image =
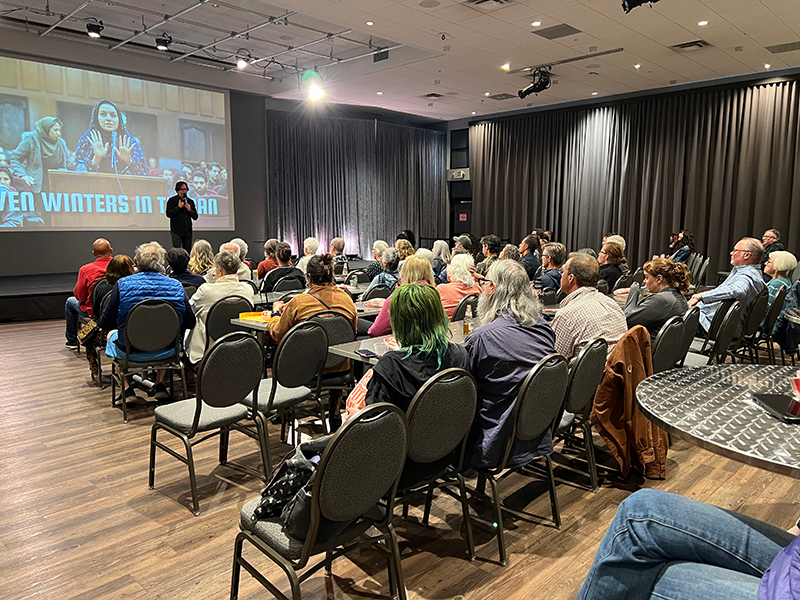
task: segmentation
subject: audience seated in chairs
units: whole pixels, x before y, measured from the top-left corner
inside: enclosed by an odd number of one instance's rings
[[[246,263],[242,262],[242,254],[243,256],[242,247],[232,241],[230,242],[224,243],[219,247],[219,252],[226,251],[232,252],[238,256],[240,260],[240,265],[237,273],[237,277],[240,281],[251,280],[252,278],[252,272]],[[214,283],[216,276],[216,265],[207,271],[204,278],[207,283]]]
[[[598,261],[600,265],[600,278],[606,281],[610,290],[613,290],[617,281],[623,274],[620,264],[621,265],[626,262],[623,249],[620,245],[614,242],[606,242],[598,254]]]
[[[498,258],[500,260],[515,260],[518,262],[522,262],[522,257],[516,245],[510,244],[506,244],[503,248]]]
[[[542,250],[542,260],[541,258],[542,270],[538,287],[541,289],[550,288],[556,291],[560,289],[561,275],[561,269],[564,263],[567,259],[567,253],[566,248],[563,244],[556,242],[545,244]]]
[[[376,275],[364,293],[381,284],[385,285],[390,288],[394,287],[398,283],[400,276],[398,270],[399,260],[399,254],[396,248],[387,247],[383,252],[381,256],[383,271]]]
[[[638,283],[632,283],[624,311],[628,327],[631,328],[637,325],[642,325],[647,329],[651,337],[651,341],[655,341],[657,334],[666,321],[671,317],[684,315],[689,308],[684,295],[689,289],[691,275],[685,264],[673,262],[665,258],[657,258],[644,264],[644,287],[650,295],[643,295]]]
[[[481,290],[476,282],[472,272],[474,264],[472,256],[467,253],[454,255],[447,270],[448,283],[441,284],[436,288],[439,293],[444,308],[448,318],[452,318],[454,311],[463,298],[472,294],[480,294]]]
[[[442,272],[450,263],[452,256],[447,242],[443,240],[437,240],[434,242],[432,251],[434,258],[434,273],[436,276],[438,282],[443,283],[447,281],[440,276]]]
[[[676,250],[670,258],[673,262],[687,264],[690,256],[695,250],[695,246],[692,231],[683,229],[679,232],[675,247]]]
[[[785,250],[785,247],[780,240],[780,233],[776,228],[766,230],[761,239],[764,250],[760,262],[760,267],[764,275],[764,281],[769,283],[771,276],[766,273],[766,263],[771,253]]]
[[[262,281],[270,271],[278,266],[275,256],[279,244],[279,240],[272,238],[265,242],[264,247],[264,253],[265,259],[258,264],[257,268],[258,278]]]
[[[211,245],[207,240],[199,239],[194,242],[190,255],[189,270],[194,274],[204,276],[208,271],[214,267],[214,253]]]
[[[487,273],[489,268],[494,262],[498,260],[498,255],[501,249],[501,241],[497,235],[490,234],[480,238],[480,243],[482,254],[486,258],[476,265],[476,273],[483,276]]]
[[[469,370],[475,378],[478,386],[478,404],[475,421],[467,442],[465,464],[483,468],[493,468],[502,460],[505,447],[513,428],[512,409],[523,381],[538,361],[554,351],[555,333],[541,316],[542,306],[530,285],[526,270],[520,262],[496,261],[490,268],[483,283],[478,309],[481,326],[466,338],[464,345],[469,355]],[[552,453],[553,447],[550,429],[535,439],[515,442],[507,463],[508,468],[525,465],[537,456]]]
[[[382,261],[382,254],[389,247],[388,243],[382,240],[376,240],[373,244],[372,251],[373,261],[369,262],[362,270],[363,272],[369,279],[371,281],[381,273],[384,269]]]
[[[123,329],[128,312],[139,302],[150,299],[162,299],[168,301],[176,309],[183,329],[190,329],[195,326],[196,320],[181,283],[164,275],[166,251],[158,242],[149,242],[136,248],[135,263],[139,272],[118,280],[113,289],[109,302],[98,323],[101,329],[109,332],[105,351],[108,356],[122,360],[125,356],[126,347]],[[149,352],[132,357],[133,360],[146,361],[164,359],[174,355],[174,349],[171,348],[163,351]],[[169,399],[169,393],[163,382],[165,370],[158,370],[155,388],[155,399],[160,400]],[[123,385],[126,398],[135,397],[135,391],[126,377]]]
[[[314,255],[308,262],[306,272],[309,288],[306,292],[291,299],[288,303],[276,302],[273,306],[273,316],[267,324],[271,338],[277,343],[296,324],[307,320],[319,311],[332,310],[341,313],[352,320],[354,328],[357,327],[357,312],[353,300],[346,291],[335,286],[333,282],[333,257],[327,253],[320,256]],[[341,420],[339,413],[340,390],[330,390],[329,416],[332,430],[336,429]],[[336,374],[349,371],[350,365],[349,360],[336,367]],[[322,376],[333,373],[326,370]]]
[[[448,342],[449,322],[435,288],[428,284],[416,282],[401,286],[387,302],[391,307],[391,325],[401,349],[383,354],[373,369],[367,372],[347,399],[347,415],[351,416],[365,405],[387,402],[407,411],[415,394],[429,379],[442,370],[452,368],[469,369],[469,358],[464,346]],[[436,475],[445,469],[452,457],[447,457],[437,463],[422,465],[407,460],[402,479],[404,488]]]
[[[399,256],[399,268],[402,268],[403,262],[409,257],[415,255],[416,250],[412,244],[408,239],[401,238],[396,240],[395,247],[398,252]]]
[[[105,238],[99,238],[93,242],[93,255],[97,258],[92,263],[88,263],[79,269],[77,282],[73,291],[73,297],[68,298],[65,304],[66,334],[66,347],[72,349],[78,349],[78,321],[80,316],[92,316],[91,309],[92,290],[97,281],[103,277],[114,250]]]
[[[306,268],[309,261],[316,253],[319,247],[318,239],[311,237],[304,239],[303,248],[304,256],[298,260],[297,268],[306,273]]]
[[[771,252],[764,265],[764,274],[770,277],[767,287],[769,295],[769,305],[771,306],[774,299],[779,289],[783,288],[790,289],[792,284],[790,277],[791,274],[797,266],[797,259],[792,253],[782,250]]]
[[[530,281],[534,281],[537,272],[542,265],[539,256],[541,255],[540,240],[536,234],[530,234],[523,239],[519,246],[519,250],[521,257],[521,263],[525,266],[526,272]]]
[[[731,272],[722,284],[713,289],[699,293],[694,294],[689,301],[689,307],[698,305],[701,312],[697,335],[705,338],[714,315],[721,301],[731,299],[738,300],[741,305],[741,314],[743,319],[750,304],[763,289],[765,285],[759,265],[764,249],[760,241],[753,238],[743,238],[736,243],[730,254]],[[742,321],[737,332],[741,330]]]
[[[305,286],[306,275],[298,268],[291,266],[291,247],[286,242],[280,242],[277,247],[275,255],[278,265],[278,267],[269,271],[266,276],[261,285],[261,291],[264,293],[272,292],[275,285],[280,279],[287,278],[299,280],[300,285],[297,287],[301,288]]]
[[[575,358],[586,344],[596,338],[606,339],[610,353],[616,343],[628,330],[624,314],[616,301],[600,293],[596,287],[600,277],[600,269],[597,261],[588,254],[576,252],[571,254],[564,267],[561,282],[561,290],[567,295],[561,302],[561,307],[552,321],[552,326],[556,335],[555,349],[570,362]]]
[[[251,259],[247,257],[249,250],[248,244],[244,240],[240,238],[235,238],[231,240],[231,243],[236,244],[239,248],[239,257],[243,264],[245,266],[249,269],[249,273],[247,279],[252,279],[252,271],[254,263]]]
[[[347,263],[347,258],[344,252],[345,244],[345,240],[340,237],[332,239],[330,249],[330,253],[336,263]]]
[[[400,285],[418,282],[434,285],[434,275],[429,261],[424,257],[414,255],[405,260],[401,272],[401,276]],[[384,302],[378,315],[375,320],[374,324],[369,328],[368,333],[370,337],[378,337],[391,334],[392,330],[390,320],[390,302]]]
[[[229,296],[240,296],[253,303],[253,288],[247,283],[239,280],[236,274],[241,265],[238,255],[228,251],[222,251],[215,256],[215,282],[202,284],[189,301],[196,318],[196,325],[189,333],[187,342],[189,362],[195,365],[201,361],[206,351],[206,320],[209,310],[218,301]]]
[[[197,275],[187,271],[190,259],[189,253],[184,248],[171,248],[167,253],[167,263],[171,270],[170,277],[183,283],[187,283],[197,288],[205,283],[205,279],[201,275]]]

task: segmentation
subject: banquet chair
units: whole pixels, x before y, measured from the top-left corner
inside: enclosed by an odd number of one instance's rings
[[[621,289],[629,288],[633,279],[633,273],[628,273],[620,276],[615,283],[611,291],[615,291]]]
[[[477,407],[477,385],[473,376],[467,371],[455,367],[440,372],[426,382],[416,393],[407,412],[409,447],[404,469],[398,488],[398,493],[420,488],[427,490],[422,524],[428,525],[434,489],[458,484],[463,517],[467,531],[467,541],[470,560],[475,559],[474,542],[468,512],[466,488],[462,471],[467,440]],[[438,483],[451,463],[455,468],[456,483],[451,479]],[[404,494],[403,499],[403,516],[407,517],[409,494]],[[414,471],[427,473],[423,480],[414,480]]]
[[[641,285],[643,284],[645,273],[643,267],[638,267],[631,276],[631,283],[635,282]]]
[[[752,363],[758,363],[758,355],[755,345],[755,341],[762,322],[765,318],[769,307],[769,293],[766,286],[751,302],[746,311],[744,317],[741,331],[738,336],[731,342],[729,350],[733,361],[737,358],[741,360],[746,358]]]
[[[305,283],[299,279],[291,276],[284,276],[275,283],[271,292],[281,292],[295,290],[301,290],[305,289]]]
[[[674,368],[677,363],[682,359],[681,349],[684,338],[684,322],[682,316],[673,316],[664,323],[652,344],[652,354],[653,372],[654,374]]]
[[[280,518],[257,519],[254,513],[262,498],[258,497],[245,504],[240,513],[240,531],[235,540],[230,599],[238,598],[242,566],[276,598],[289,599],[242,554],[245,540],[283,570],[290,584],[292,600],[300,600],[302,596],[300,585],[324,566],[327,574],[331,574],[333,560],[352,550],[374,544],[387,555],[388,577],[391,598],[407,599],[397,538],[392,522],[396,490],[406,457],[408,443],[406,419],[401,409],[387,403],[378,403],[365,408],[349,419],[330,439],[309,484],[311,488],[309,526],[304,540],[286,531]],[[329,539],[320,538],[320,526],[331,521],[347,524],[343,530]],[[306,569],[310,558],[323,552],[324,559]],[[374,525],[377,535],[366,534]],[[305,568],[303,574],[298,576],[298,571]]]
[[[263,367],[263,350],[257,339],[250,334],[235,332],[220,338],[216,344],[207,351],[199,366],[197,378],[196,397],[156,407],[154,415],[155,421],[151,430],[149,476],[149,488],[154,489],[156,448],[160,448],[188,466],[192,498],[192,511],[195,516],[199,516],[199,505],[193,453],[194,446],[218,434],[220,440],[219,457],[220,465],[227,462],[229,434],[233,425],[248,417],[248,408],[239,403],[250,393],[257,393]],[[182,440],[185,450],[185,457],[156,439],[160,429]],[[265,439],[260,439],[263,460]],[[208,434],[196,440],[196,434]]]
[[[609,287],[607,281],[601,279],[598,283],[596,287],[599,292],[603,294],[608,295],[609,293]]]
[[[259,286],[255,281],[251,280],[242,280],[244,283],[250,286],[254,295],[259,293]]]
[[[541,294],[540,299],[542,303],[545,307],[554,305],[558,304],[557,299],[557,292],[553,289],[548,287],[543,289]]]
[[[334,277],[341,276],[343,275],[344,267],[346,263],[347,262],[334,262],[333,269],[333,273]]]
[[[187,388],[181,348],[182,329],[177,311],[168,301],[161,299],[150,299],[138,302],[126,315],[124,334],[126,350],[124,359],[112,359],[112,384],[111,389],[112,407],[115,403],[117,382],[122,389],[121,404],[124,422],[128,423],[127,400],[124,391],[124,378],[145,373],[154,370],[166,369],[171,372],[179,370],[185,396]],[[168,358],[146,361],[137,361],[136,353],[151,352],[172,348],[174,353]],[[170,376],[171,393],[175,391]]]
[[[689,352],[684,361],[685,366],[704,366],[714,364],[723,364],[728,353],[730,345],[735,335],[738,326],[741,313],[741,304],[737,301],[733,301],[729,308],[721,320],[718,330],[707,355]],[[717,311],[718,312],[723,309],[722,305]]]
[[[684,326],[683,338],[680,347],[680,351],[679,366],[683,366],[684,360],[694,340],[699,324],[700,310],[697,305],[688,309],[682,318]]]
[[[261,380],[253,402],[254,395],[248,395],[241,402],[252,410],[255,428],[246,425],[236,426],[238,430],[255,439],[263,439],[265,474],[269,477],[272,467],[268,436],[267,423],[271,417],[288,417],[291,423],[293,446],[296,433],[294,427],[294,418],[300,404],[310,400],[315,402],[325,431],[325,417],[320,398],[321,374],[327,355],[328,344],[325,330],[317,323],[306,321],[297,324],[290,329],[281,340],[273,354],[272,365],[272,376]]]
[[[326,310],[315,313],[307,321],[315,322],[323,327],[327,335],[327,341],[328,347],[355,341],[357,333],[355,326],[350,318],[342,313],[332,310]],[[349,390],[355,385],[351,360],[349,369],[323,373],[321,391],[337,390]],[[324,369],[333,369],[342,365],[347,362],[347,358],[328,353]]]
[[[728,299],[720,302],[718,309],[714,313],[705,338],[694,337],[688,351],[699,354],[707,354],[718,334],[718,331],[726,314],[735,301],[734,299]],[[698,318],[698,326],[699,324],[699,316]]]
[[[378,284],[366,292],[362,295],[362,301],[366,301],[375,298],[389,298],[391,295],[391,289],[387,285],[383,284]]]
[[[553,353],[542,358],[531,370],[523,382],[513,407],[512,417],[513,427],[506,443],[502,458],[494,468],[477,468],[478,480],[473,494],[491,503],[494,515],[492,522],[475,519],[496,531],[501,566],[507,566],[507,557],[502,516],[502,510],[527,518],[531,515],[502,506],[497,484],[504,478],[514,472],[529,474],[528,465],[507,470],[507,463],[515,440],[529,441],[538,437],[554,426],[562,407],[567,386],[568,370],[566,359],[562,356]],[[554,478],[551,455],[544,455],[533,460],[544,459],[547,472],[552,513],[556,528],[561,529],[561,520]],[[488,479],[492,494],[490,499],[484,494],[485,484]]]
[[[231,332],[244,330],[239,326],[231,324],[231,319],[238,318],[241,313],[249,312],[253,311],[253,304],[248,300],[241,296],[232,295],[221,299],[215,302],[210,308],[206,317],[205,327],[206,333],[205,345],[206,353],[216,340],[217,340]]]
[[[596,492],[599,487],[591,425],[589,418],[595,393],[604,373],[607,358],[608,346],[604,339],[596,338],[588,343],[577,356],[570,369],[563,405],[559,413],[556,426],[553,431],[554,443],[557,437],[564,440],[565,447],[579,440],[575,436],[577,428],[581,430],[584,449],[586,454],[589,478],[592,491]]]
[[[469,294],[460,301],[453,313],[452,322],[460,321],[465,318],[467,307],[470,306],[471,308],[473,318],[477,318],[478,314],[478,294]]]
[[[194,285],[188,282],[181,282],[184,289],[185,294],[187,298],[191,298],[196,292],[198,288]]]
[[[767,350],[771,366],[776,364],[776,358],[772,338],[772,332],[779,315],[783,309],[785,299],[789,288],[781,287],[776,294],[768,310],[763,323],[760,328],[758,336],[755,341],[755,348],[756,354],[762,346]]]
[[[102,360],[105,355],[104,349],[106,346],[106,340],[104,335],[98,335],[94,341],[94,352],[96,357],[97,373],[93,378],[97,387],[103,390],[102,377]],[[93,307],[99,305],[99,310],[96,314],[95,318],[99,321],[99,319],[109,302],[111,295],[111,290],[103,296],[98,305],[93,299]],[[90,351],[87,347],[87,355]]]

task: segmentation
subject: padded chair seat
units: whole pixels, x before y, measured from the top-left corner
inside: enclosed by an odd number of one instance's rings
[[[155,408],[155,419],[159,422],[187,434],[190,432],[196,408],[196,399],[193,398]],[[236,422],[244,418],[249,414],[246,407],[240,404],[222,408],[216,408],[203,404],[198,425],[197,431],[201,432],[216,429]]]
[[[258,400],[258,405],[257,409],[262,412],[266,412],[273,384],[278,386],[273,403],[273,409],[280,410],[307,400],[313,398],[313,392],[310,388],[303,386],[295,388],[287,388],[277,383],[271,378],[261,379],[259,387]],[[241,403],[252,408],[253,401],[250,393]]]
[[[692,342],[689,349],[690,352],[698,353],[699,354],[706,339],[702,338],[695,337]]]
[[[704,355],[698,354],[690,351],[686,356],[684,363],[684,366],[690,367],[693,366],[707,366],[708,364],[709,357]]]
[[[282,521],[278,517],[262,520],[255,519],[254,512],[261,499],[257,497],[245,504],[241,510],[240,517],[240,529],[251,532],[288,560],[297,560],[301,555],[304,542],[284,532]],[[370,520],[359,520],[345,529],[340,535],[333,538],[324,544],[314,548],[313,555],[335,548],[343,543],[349,543],[356,537],[369,529],[374,521]],[[380,517],[376,513],[376,520]]]

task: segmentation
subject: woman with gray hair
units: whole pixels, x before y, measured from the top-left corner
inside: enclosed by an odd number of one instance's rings
[[[436,240],[433,245],[433,252],[432,252],[434,259],[433,270],[438,282],[444,283],[445,280],[441,278],[442,271],[449,265],[451,258],[450,250],[447,243],[443,240]]]
[[[437,286],[443,306],[447,314],[448,318],[452,319],[454,311],[463,298],[472,294],[480,294],[481,290],[475,280],[471,270],[474,266],[474,260],[470,254],[456,254],[452,259],[447,270],[447,282]]]
[[[383,284],[390,288],[394,287],[400,279],[398,271],[399,260],[399,254],[396,248],[389,247],[382,253],[381,260],[383,267],[383,271],[374,277],[364,294],[379,284]]]

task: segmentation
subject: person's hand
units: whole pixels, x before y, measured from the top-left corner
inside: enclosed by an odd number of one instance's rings
[[[35,183],[34,182],[33,178],[27,175],[26,175],[21,178],[25,181],[25,183],[29,185],[33,185]]]
[[[480,275],[476,273],[476,269],[474,265],[473,265],[469,267],[469,271],[473,277],[473,279],[477,281],[480,277]]]
[[[698,295],[693,295],[689,301],[688,300],[688,305],[690,308],[693,307],[699,303],[701,299]]]
[[[276,311],[283,312],[285,305],[286,304],[282,301],[277,301],[273,303],[272,311]]]
[[[179,201],[178,206],[180,208],[182,208],[187,205],[186,204],[183,199],[179,197]]]
[[[108,153],[109,149],[109,144],[107,141],[104,145],[100,132],[94,130],[90,132],[89,139],[92,146],[93,155],[93,163],[98,166],[100,162]]]
[[[132,159],[131,154],[133,149],[134,143],[132,139],[128,135],[121,136],[119,148],[115,148],[115,152],[118,158],[124,162],[129,165],[132,163]]]

